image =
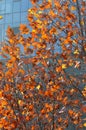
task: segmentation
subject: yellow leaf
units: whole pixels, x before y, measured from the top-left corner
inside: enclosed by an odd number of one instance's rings
[[[82,92],[82,93],[86,98],[86,86],[85,86]]]
[[[41,86],[39,85],[35,88],[39,90]]]
[[[0,19],[3,19],[3,16],[0,16]]]
[[[22,103],[21,102],[21,100],[18,100],[18,104]]]
[[[72,66],[73,64],[73,62],[71,60],[69,63],[69,66]]]
[[[74,44],[78,44],[77,43],[74,39],[73,42]],[[75,34],[77,33],[75,32],[74,32]]]
[[[66,69],[67,67],[67,65],[66,64],[62,64],[62,69]]]
[[[52,2],[52,0],[48,0],[48,2]]]
[[[85,127],[86,127],[86,122],[82,125]]]
[[[13,39],[9,39],[9,41],[11,44],[15,42],[14,41]]]
[[[10,66],[11,68],[13,64],[12,60],[9,60],[6,65],[9,69]]]
[[[38,14],[42,14],[42,11],[39,11]]]
[[[39,20],[36,20],[37,23],[42,24],[42,21],[38,19]]]
[[[32,32],[35,33],[37,31],[33,29]]]
[[[23,69],[19,69],[19,71],[22,75],[23,74],[25,73]]]
[[[28,12],[32,14],[34,14],[33,10],[32,9],[28,9]]]
[[[82,19],[81,24],[82,25],[84,25],[84,21]]]
[[[79,54],[79,52],[80,51],[76,50],[75,49],[74,54]]]
[[[22,106],[23,105],[23,101],[22,100],[18,100],[18,104]]]

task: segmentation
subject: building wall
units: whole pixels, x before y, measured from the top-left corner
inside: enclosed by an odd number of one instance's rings
[[[5,33],[7,28],[9,25],[13,28],[16,33],[17,33],[18,29],[20,23],[24,23],[27,24],[27,11],[29,7],[30,9],[31,5],[30,0],[0,0],[0,18],[1,16],[0,21],[0,41],[3,41],[6,37],[6,33]]]

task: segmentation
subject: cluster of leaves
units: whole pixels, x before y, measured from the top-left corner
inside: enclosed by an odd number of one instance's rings
[[[19,28],[20,32],[16,35],[10,27],[8,27],[7,32],[8,41],[4,41],[2,49],[2,56],[7,57],[7,61],[4,64],[0,63],[0,124],[0,129],[13,130],[19,129],[20,130],[63,130],[70,127],[70,123],[71,124],[75,125],[75,129],[83,129],[83,122],[86,128],[85,118],[83,116],[86,112],[86,105],[84,105],[86,98],[86,89],[85,85],[86,81],[86,73],[85,75],[86,69],[82,73],[82,68],[86,63],[86,56],[85,58],[86,50],[86,38],[85,40],[86,32],[85,23],[84,19],[85,9],[85,2],[81,0],[80,5],[78,0],[63,0],[65,1],[57,0],[44,0],[40,2],[39,0],[31,0],[33,7],[28,10],[28,17],[29,25],[32,29],[30,30],[25,24],[21,24]],[[21,51],[20,45],[23,46],[23,55]],[[60,50],[60,52],[57,51]]]

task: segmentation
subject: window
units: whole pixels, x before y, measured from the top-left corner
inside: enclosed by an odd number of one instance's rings
[[[15,22],[20,22],[20,13],[14,13],[13,16],[13,24],[17,23]]]
[[[26,20],[27,22],[27,12],[22,12],[21,15],[21,23]]]
[[[8,3],[10,2],[6,3],[6,13],[12,13],[12,2]]]
[[[6,14],[5,17],[5,22],[10,24],[11,22],[12,24],[12,14]]]
[[[21,11],[27,11],[28,9],[28,0],[26,0],[26,3],[25,0],[22,0],[21,3]]]
[[[14,28],[15,33],[16,33],[18,32],[18,28],[21,22],[22,23],[26,23],[27,25],[27,13],[28,13],[27,11],[30,6],[31,8],[30,0],[0,0],[0,16],[2,16],[2,18],[0,20],[0,41],[3,41],[1,40],[6,39],[6,32],[7,28],[9,25]]]
[[[16,35],[19,31],[19,27],[13,27],[14,32]]]
[[[14,1],[13,4],[13,12],[20,12],[20,6],[21,8],[20,4],[20,0],[16,1]]]

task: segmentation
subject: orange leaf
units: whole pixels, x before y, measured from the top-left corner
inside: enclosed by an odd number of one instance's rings
[[[58,119],[58,123],[61,123],[62,122],[62,118],[60,116]]]
[[[54,34],[57,33],[57,29],[54,27],[50,29],[52,30],[49,31],[50,34]]]
[[[56,67],[56,72],[61,72],[62,68],[62,66],[58,66],[60,67]]]
[[[70,116],[72,116],[74,112],[72,111],[74,110],[69,110],[68,112]]]
[[[76,0],[73,0],[73,2],[76,2]]]
[[[73,101],[73,104],[77,105],[79,102],[79,100],[77,99]]]
[[[27,122],[28,120],[29,122],[30,118],[27,114],[26,119]]]
[[[25,24],[20,24],[20,29],[19,27],[21,34],[28,34],[29,32],[29,30]]]
[[[71,6],[71,9],[72,11],[77,9],[76,8],[75,6]]]
[[[61,8],[60,2],[59,2],[56,0],[54,0],[55,4],[55,6],[59,8],[60,6]]]
[[[19,73],[24,74],[25,73],[23,69],[19,69]]]
[[[45,114],[46,112],[43,108],[41,111],[42,114]]]
[[[64,44],[66,44],[70,43],[71,39],[71,37],[69,36],[64,40]]]
[[[33,126],[32,125],[31,130],[35,130],[35,126]]]
[[[3,124],[0,123],[0,129],[4,128],[3,127]]]
[[[0,99],[3,95],[3,92],[4,91],[0,90]]]
[[[60,127],[56,130],[65,130],[61,127]]]
[[[29,107],[29,111],[32,111],[33,107],[33,105],[30,105]]]
[[[33,4],[36,4],[39,0],[31,0],[32,5]]]
[[[86,113],[86,105],[83,105],[81,108],[82,112],[85,113]]]
[[[7,104],[7,102],[3,99],[2,101],[1,99],[1,104],[2,106],[6,106]]]
[[[54,85],[51,89],[52,93],[53,92],[57,91],[60,87],[59,85]]]

